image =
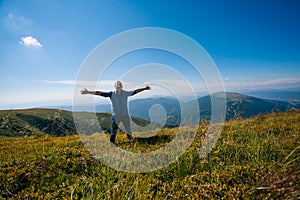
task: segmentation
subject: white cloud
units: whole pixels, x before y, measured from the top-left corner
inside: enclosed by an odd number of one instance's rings
[[[150,93],[153,95],[161,95],[165,96],[167,94],[172,94],[169,92],[173,91],[176,94],[180,94],[191,93],[192,88],[191,90],[190,86],[193,87],[192,85],[188,85],[184,80],[159,80],[153,81],[153,80],[149,82],[138,83],[122,80],[121,80],[125,89],[130,90],[142,87],[149,85],[155,93]],[[104,91],[109,91],[114,89],[114,86],[115,80],[105,80],[97,81],[75,80],[57,80],[53,81],[47,80],[37,80],[40,82],[48,84],[56,84],[74,86],[74,88],[78,89],[79,90],[85,88],[85,87],[90,90],[98,89]]]
[[[280,79],[275,79],[262,81],[244,82],[226,82],[225,85],[227,90],[234,90],[261,89],[283,89],[296,88],[300,87],[300,78],[278,78]]]
[[[229,81],[231,79],[229,77],[225,77],[224,79],[225,81]]]
[[[55,81],[49,80],[38,80],[39,82],[51,84],[55,84],[68,85],[75,86],[89,87],[89,86],[91,87],[95,86],[100,87],[113,87],[115,81],[111,80],[96,81],[78,80],[53,80]]]
[[[20,44],[25,46],[38,47],[42,47],[42,44],[35,38],[31,36],[25,36],[27,37],[22,37],[20,41]]]
[[[279,78],[281,79],[277,79],[265,81],[259,83],[257,84],[261,84],[263,86],[280,86],[278,87],[283,86],[281,87],[290,86],[294,86],[298,84],[299,87],[300,82],[300,78]]]
[[[21,108],[32,107],[43,106],[64,105],[68,105],[72,104],[73,90],[65,87],[48,87],[44,90],[34,89],[33,88],[24,86],[24,88],[20,89],[17,93],[12,90],[13,91],[8,91],[4,97],[0,99],[0,109]],[[35,92],[38,90],[40,92]],[[22,96],[22,98],[19,97]]]
[[[145,98],[153,96],[167,96],[169,95],[190,96],[194,93],[209,92],[205,82],[197,82],[189,84],[184,80],[165,79],[167,80],[154,80],[147,82],[133,82],[121,80],[124,86],[124,89],[129,90],[139,88],[148,85],[153,89],[147,92],[142,93],[133,97],[133,99],[138,98]],[[282,89],[295,88],[300,87],[300,78],[283,78],[279,79],[275,79],[262,81],[258,82],[257,81],[249,82],[239,82],[229,81],[224,82],[225,86],[225,90],[230,91],[254,90],[259,89]],[[39,82],[50,84],[66,85],[74,88],[76,90],[70,89],[70,92],[74,92],[80,94],[80,89],[86,88],[89,90],[95,90],[110,91],[114,89],[113,85],[114,85],[115,80],[88,81],[86,80],[58,80],[54,81],[46,80],[39,80]],[[220,88],[220,83],[211,83],[210,88]]]
[[[38,80],[39,82],[53,84],[57,84],[70,85],[74,85],[75,83],[75,81],[73,80],[67,80],[57,81],[43,80]]]

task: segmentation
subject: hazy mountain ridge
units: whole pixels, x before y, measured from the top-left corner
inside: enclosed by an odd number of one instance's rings
[[[166,124],[168,126],[177,126],[180,122],[180,115],[181,113],[180,108],[180,104],[178,100],[174,98],[169,97],[164,97],[160,98],[156,98],[142,99],[136,100],[129,102],[129,109],[130,115],[134,116],[150,121],[149,111],[152,105],[160,105],[165,109],[167,117]]]
[[[247,118],[255,116],[261,114],[265,114],[273,112],[283,112],[294,109],[300,109],[300,104],[292,105],[288,102],[272,100],[267,100],[245,95],[238,93],[230,92],[226,92],[226,102],[227,106],[226,121],[233,119],[240,118]],[[175,99],[169,98],[159,98],[157,99],[153,99],[143,100],[143,99],[132,101],[130,104],[130,114],[144,119],[150,120],[148,113],[149,108],[153,105],[157,103],[163,105],[169,118],[173,119],[172,124],[168,124],[168,120],[166,125],[174,125],[175,122],[180,123],[180,106],[179,102]],[[200,118],[210,118],[211,112],[211,97],[208,95],[197,99],[200,112]],[[214,106],[223,106],[225,99],[223,99],[224,94],[220,93],[216,93],[212,95],[218,104]],[[195,115],[199,113],[192,113],[196,110],[189,105],[195,105],[192,101],[187,103],[183,103],[181,106],[190,111],[191,111],[191,115]]]
[[[69,111],[60,109],[26,109],[24,110],[4,110],[0,111],[0,135],[13,136],[40,135],[47,134],[55,136],[62,136],[76,134],[76,129],[73,118],[73,113]],[[151,119],[149,115],[149,111],[152,106],[159,105],[165,112],[166,121],[165,126],[168,127],[174,127],[179,125],[181,121],[181,108],[186,109],[192,118],[197,120],[200,115],[200,119],[210,119],[211,111],[211,96],[208,95],[197,99],[200,112],[199,114],[195,108],[195,102],[184,102],[181,106],[177,99],[165,97],[133,100],[129,102],[129,110],[134,122],[141,126],[147,125]],[[217,106],[223,106],[225,99],[227,106],[226,121],[234,119],[245,118],[249,118],[261,114],[265,114],[275,112],[283,112],[300,108],[300,104],[293,104],[282,101],[261,99],[256,97],[230,92],[226,92],[226,99],[223,98],[225,94],[219,93],[213,94],[213,98],[217,99]],[[89,126],[85,129],[87,133],[101,132],[103,130],[106,132],[110,132],[111,126],[111,120],[110,105],[98,105],[95,107],[97,114],[96,114],[102,130],[97,130],[97,126]],[[93,115],[93,113],[85,112],[81,112],[85,115]]]
[[[226,119],[228,120],[238,118],[247,118],[255,116],[259,114],[265,114],[273,112],[284,112],[289,110],[289,103],[282,101],[270,100],[266,100],[251,96],[244,95],[237,93],[231,93],[227,92],[226,94],[227,104],[227,110]]]
[[[243,94],[263,99],[273,100],[282,101],[288,102],[295,101],[298,103],[300,103],[300,98],[299,100],[300,94],[300,89],[295,89],[297,90],[287,91],[273,90],[269,90],[251,91],[243,92]]]

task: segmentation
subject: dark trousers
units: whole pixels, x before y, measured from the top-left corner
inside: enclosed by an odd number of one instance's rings
[[[122,122],[125,128],[125,129],[128,139],[130,139],[132,138],[132,134],[130,124],[130,116],[128,115],[124,115],[126,116],[113,116],[112,119],[112,127],[110,137],[110,142],[111,142],[115,143],[116,135],[118,129],[118,125]]]

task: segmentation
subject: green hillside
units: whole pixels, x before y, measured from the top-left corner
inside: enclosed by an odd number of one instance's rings
[[[41,136],[46,134],[53,136],[63,136],[72,135],[76,134],[76,128],[74,123],[73,116],[72,112],[67,111],[63,110],[53,109],[25,109],[23,110],[0,110],[0,135],[7,136],[32,136],[30,135]],[[97,117],[103,132],[109,133],[111,129],[111,113],[96,113]],[[147,124],[147,121],[134,117],[133,116],[133,121],[139,125],[143,125]],[[101,132],[101,130],[92,129],[95,127],[87,127],[89,132]],[[83,112],[79,114],[83,116],[94,115],[93,113]]]
[[[300,198],[300,111],[277,113],[256,116],[252,118],[235,120],[225,123],[222,134],[213,150],[203,159],[199,159],[199,150],[207,128],[205,124],[201,125],[194,141],[189,149],[177,160],[161,170],[148,173],[128,173],[111,169],[92,157],[86,149],[77,135],[62,137],[54,137],[48,136],[23,138],[19,137],[6,137],[0,136],[0,199],[295,199]],[[148,152],[158,148],[171,140],[177,129],[162,129],[156,136],[147,139],[128,142],[125,134],[118,134],[117,141],[120,148],[135,152]],[[102,135],[108,140],[109,135]]]
[[[75,134],[76,130],[73,122],[73,117],[71,112],[61,110],[51,109],[26,109],[22,110],[4,110],[0,111],[0,135],[9,136],[25,136],[36,135],[40,136],[46,134],[57,136],[62,136]]]

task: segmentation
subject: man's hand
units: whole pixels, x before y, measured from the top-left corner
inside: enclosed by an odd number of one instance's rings
[[[85,87],[84,89],[80,91],[82,95],[88,94],[88,91]]]
[[[152,90],[150,89],[152,88],[147,85],[145,88],[145,90]]]
[[[151,90],[151,88],[147,85],[146,87],[137,89],[134,91],[137,93],[141,92],[145,90]]]

